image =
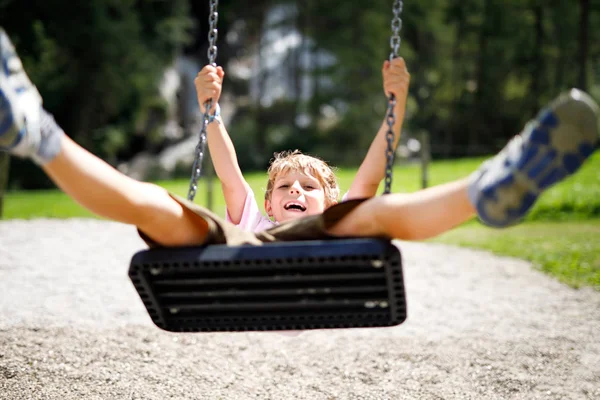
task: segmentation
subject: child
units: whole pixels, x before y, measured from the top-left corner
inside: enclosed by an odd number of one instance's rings
[[[207,128],[207,138],[215,170],[221,182],[226,204],[226,219],[244,230],[259,232],[272,228],[278,223],[320,213],[338,202],[340,192],[335,175],[331,167],[321,160],[298,152],[283,152],[276,155],[268,171],[269,178],[265,195],[264,208],[268,216],[262,214],[251,189],[245,180],[238,164],[234,146],[220,118],[215,116],[216,123],[210,123]],[[387,147],[386,133],[388,126],[384,121],[363,162],[344,200],[368,198],[375,196],[380,182],[384,177],[385,165],[385,151]],[[391,62],[386,61],[382,70],[385,94],[394,93],[396,97],[395,113],[396,117],[393,128],[395,132],[395,147],[399,139],[405,108],[410,76],[402,59],[396,59]],[[219,114],[218,105],[224,73],[222,67],[204,66],[195,81],[199,104],[203,113],[205,104],[209,99],[214,104],[210,112]]]
[[[260,214],[253,194],[241,173],[232,143],[218,115],[208,127],[208,143],[216,171],[221,181],[227,206],[227,222],[199,206],[171,194],[159,186],[134,180],[120,173],[72,141],[42,107],[41,97],[29,80],[7,35],[0,28],[0,148],[18,156],[32,158],[60,188],[85,207],[98,215],[135,226],[150,246],[178,246],[217,243],[239,244],[243,243],[260,244],[267,241],[313,239],[340,237],[379,237],[415,240],[429,238],[446,231],[476,215],[486,224],[498,227],[514,224],[522,218],[545,189],[576,171],[587,157],[593,152],[598,141],[598,107],[589,96],[575,89],[557,98],[497,155],[467,178],[410,194],[395,194],[373,197],[384,172],[385,126],[378,132],[343,202],[336,204],[339,191],[331,168],[320,160],[296,152],[278,156],[271,166],[264,208],[273,222]],[[399,59],[383,64],[384,91],[396,95],[398,121],[394,127],[397,141],[404,113],[409,77],[403,61]],[[224,74],[221,68],[205,67],[195,80],[200,104],[212,97],[215,113]]]

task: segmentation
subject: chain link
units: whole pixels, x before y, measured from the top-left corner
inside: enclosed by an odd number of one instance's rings
[[[212,107],[212,98],[204,104],[205,110],[202,117],[202,125],[198,143],[195,149],[194,156],[194,162],[192,168],[192,174],[187,199],[193,201],[197,192],[197,182],[201,175],[202,166],[207,139],[207,127],[209,123],[210,111]],[[207,53],[210,65],[216,66],[217,48],[216,44],[218,35],[217,23],[218,21],[218,0],[210,0],[209,27],[209,32],[208,37],[209,45]]]
[[[393,129],[396,119],[394,110],[396,103],[395,95],[391,94],[388,100],[388,104],[386,120],[388,127],[386,134],[387,145],[386,154],[385,183],[383,195],[391,193],[392,178],[395,153],[393,144],[395,136]],[[392,30],[392,35],[390,39],[390,46],[392,50],[389,59],[391,60],[398,57],[399,50],[401,42],[400,35],[400,30],[402,26],[402,21],[400,18],[403,6],[402,0],[394,0],[393,7],[393,16],[391,24]]]
[[[216,66],[217,48],[216,43],[218,35],[217,23],[218,21],[218,14],[217,10],[218,4],[218,0],[211,0],[210,3],[209,28],[209,33],[208,37],[209,41],[209,46],[207,54],[209,60],[209,64]]]
[[[400,31],[402,27],[402,21],[400,17],[403,7],[403,2],[400,0],[395,0],[393,6],[393,16],[391,25],[392,31],[392,35],[390,39],[390,46],[392,50],[389,58],[391,62],[391,60],[398,57],[399,50],[401,42]]]

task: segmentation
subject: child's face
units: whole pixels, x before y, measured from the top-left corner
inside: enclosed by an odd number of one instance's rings
[[[325,193],[321,184],[317,178],[299,171],[290,171],[285,173],[280,173],[276,178],[274,182],[270,200],[265,200],[265,209],[268,215],[278,222],[283,222],[304,217],[310,215],[318,214],[323,212],[325,208]]]

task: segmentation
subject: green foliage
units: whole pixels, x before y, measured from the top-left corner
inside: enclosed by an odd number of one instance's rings
[[[553,0],[550,5],[534,0],[519,2],[512,0],[460,1],[429,0],[405,3],[401,17],[403,21],[400,55],[406,59],[412,77],[404,135],[414,135],[427,130],[431,135],[434,155],[448,157],[491,153],[499,149],[544,105],[561,91],[582,81],[578,63],[586,63],[588,71],[597,64],[600,54],[596,31],[589,31],[586,43],[581,38],[580,28],[584,17],[592,24],[600,18],[594,10],[582,11],[578,5]],[[253,131],[247,131],[252,124],[244,122],[244,132],[239,134],[237,123],[229,130],[234,138],[251,137],[258,143],[258,158],[267,159],[272,151],[268,143],[280,143],[282,149],[292,146],[282,136],[305,139],[303,150],[342,165],[357,165],[356,148],[367,148],[384,116],[386,100],[383,95],[380,70],[383,60],[388,58],[391,30],[392,2],[347,2],[339,0],[288,2],[296,5],[298,13],[278,23],[277,27],[287,26],[305,36],[299,48],[308,50],[311,61],[324,52],[332,56],[334,62],[328,66],[311,62],[308,68],[296,60],[298,48],[289,49],[283,73],[295,77],[311,77],[314,94],[308,101],[291,92],[288,102],[296,107],[281,108],[277,105],[258,106],[242,110],[244,119],[254,118]],[[589,75],[587,90],[598,97],[598,73]],[[307,111],[311,118],[311,126],[302,128],[292,121]],[[241,163],[244,169],[257,168],[258,164],[245,158]],[[324,106],[336,110],[337,117],[325,116],[322,111]],[[266,40],[255,40],[259,47],[269,46]],[[585,60],[579,56],[585,50],[590,54]],[[259,60],[259,65],[270,60]]]
[[[49,0],[32,6],[27,2],[0,2],[0,26],[4,27],[14,42],[30,77],[42,94],[45,106],[70,136],[102,158],[114,160],[120,152],[124,152],[135,137],[136,126],[149,124],[139,122],[140,116],[146,116],[156,109],[157,88],[165,68],[190,38],[188,32],[191,26],[187,0],[93,0],[82,2],[73,2],[62,0]],[[13,175],[16,180],[27,180],[27,176],[20,176],[17,170]],[[154,125],[164,122],[164,112],[158,114],[163,120],[154,121]]]
[[[561,91],[580,84],[600,101],[600,37],[598,8],[582,9],[583,2],[524,0],[422,0],[403,3],[400,56],[405,58],[412,78],[403,135],[413,137],[426,130],[431,134],[433,155],[453,158],[494,153],[540,109]],[[256,0],[250,8],[244,0],[222,0],[219,5],[219,63],[229,71],[231,59],[251,68],[251,79],[226,75],[224,90],[232,92],[237,102],[232,124],[228,128],[237,148],[243,170],[262,169],[275,151],[298,148],[344,166],[356,166],[384,118],[387,102],[382,90],[381,66],[390,53],[392,1],[352,2],[337,0]],[[76,2],[50,0],[42,2],[0,1],[0,23],[14,40],[31,77],[38,86],[48,107],[70,136],[109,162],[132,157],[137,150],[159,149],[157,130],[166,116],[166,105],[157,98],[157,85],[164,69],[183,48],[206,61],[208,2],[181,0],[95,0]],[[281,3],[296,9],[273,26],[302,34],[299,43],[284,54],[285,63],[269,69],[268,40],[263,36],[267,12]],[[250,85],[261,88],[265,77],[270,74],[288,77],[298,86],[270,105],[248,97]],[[12,184],[43,185],[34,175],[23,175],[20,168],[12,168]],[[297,89],[303,80],[310,83],[313,95],[307,99]],[[320,64],[315,61],[326,53],[332,64]],[[308,116],[308,124],[297,123],[302,116]]]
[[[9,157],[10,157],[7,153],[3,152],[0,155],[0,218],[2,217],[3,213],[4,197],[4,193],[6,189],[8,180],[9,166]]]
[[[434,155],[457,156],[489,153],[498,150],[511,136],[520,131],[524,123],[560,92],[581,82],[581,65],[585,63],[588,79],[585,89],[597,97],[600,74],[589,73],[593,65],[599,65],[600,49],[597,30],[590,29],[584,42],[581,29],[584,19],[588,19],[591,26],[600,19],[600,14],[595,9],[581,10],[580,3],[501,0],[467,1],[428,0],[404,3],[401,50],[400,55],[406,59],[411,76],[409,109],[404,127],[407,134],[430,131]],[[321,150],[335,146],[334,161],[345,164],[354,145],[364,146],[369,143],[383,116],[380,69],[389,52],[391,2],[345,2],[337,0],[298,2],[302,20],[307,20],[304,31],[315,40],[314,51],[325,50],[336,56],[336,62],[332,66],[313,71],[314,76],[334,83],[320,89],[310,109],[318,111],[321,104],[333,105],[343,114],[340,122],[323,135],[323,142],[314,145]],[[581,59],[585,51],[588,59]]]

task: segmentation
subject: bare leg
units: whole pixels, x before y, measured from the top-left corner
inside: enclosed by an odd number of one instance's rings
[[[207,225],[205,221],[185,208],[170,196],[166,190],[156,185],[137,181],[122,174],[78,145],[64,134],[60,153],[50,162],[44,165],[43,169],[56,184],[66,193],[83,206],[96,214],[116,221],[135,225],[158,243],[167,246],[181,246],[202,243],[206,237]]]
[[[404,240],[422,240],[433,237],[445,232],[470,219],[475,215],[475,209],[469,200],[467,190],[470,181],[466,178],[461,180],[433,187],[409,194],[391,194],[372,198],[362,203],[330,230],[331,234],[342,236],[382,236]]]
[[[485,163],[468,178],[410,194],[393,194],[370,199],[361,204],[339,223],[330,229],[330,233],[342,236],[383,236],[400,239],[415,240],[427,239],[447,231],[464,222],[477,214],[480,220],[487,225],[500,228],[519,223],[525,216],[543,192],[578,170],[585,161],[594,151],[600,141],[598,123],[599,107],[589,95],[574,89],[559,96],[526,125],[522,132],[511,140],[503,150]]]
[[[86,208],[99,215],[121,222],[135,225],[157,243],[168,246],[199,244],[205,240],[208,227],[206,221],[188,210],[171,197],[165,190],[155,185],[139,182],[125,176],[69,139],[56,123],[51,115],[42,108],[42,98],[26,74],[10,40],[4,31],[0,28],[0,67],[0,149],[21,157],[29,158],[38,163],[60,188]]]

